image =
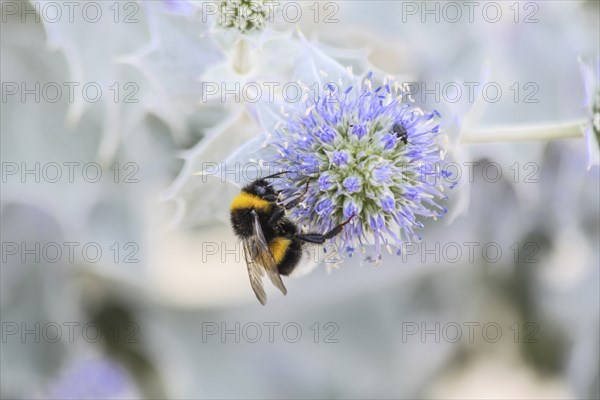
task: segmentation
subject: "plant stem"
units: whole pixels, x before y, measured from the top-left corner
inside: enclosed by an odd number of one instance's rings
[[[466,144],[481,143],[504,142],[527,141],[544,141],[574,138],[583,138],[583,127],[591,123],[588,119],[580,119],[554,124],[502,126],[494,128],[480,129],[464,128],[461,133],[461,143]]]
[[[250,51],[248,44],[246,40],[242,38],[236,44],[234,50],[232,62],[233,68],[236,72],[243,75],[249,72],[251,68]]]

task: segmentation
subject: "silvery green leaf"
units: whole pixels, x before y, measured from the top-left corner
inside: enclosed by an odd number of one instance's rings
[[[184,161],[184,165],[174,182],[168,187],[161,197],[165,200],[173,200],[177,206],[176,217],[172,223],[181,223],[187,226],[207,225],[216,221],[228,222],[228,207],[233,197],[232,193],[239,192],[239,186],[231,185],[228,180],[240,185],[243,177],[252,172],[253,166],[251,162],[247,170],[243,168],[250,163],[247,159],[243,165],[228,165],[224,162],[235,150],[254,138],[258,135],[258,128],[253,122],[252,118],[245,111],[240,110],[218,125],[208,131],[203,139],[191,149],[181,153],[181,157]],[[205,173],[196,177],[193,173]],[[213,178],[207,177],[214,174]]]
[[[133,65],[145,76],[153,90],[153,95],[145,103],[145,107],[166,121],[174,132],[180,135],[187,127],[183,124],[184,120],[197,110],[198,105],[201,100],[204,87],[198,79],[209,67],[221,61],[224,55],[207,32],[208,28],[206,24],[202,24],[186,15],[173,15],[155,12],[150,8],[148,14],[148,23],[150,38],[147,43],[129,54],[117,59],[121,63]]]
[[[317,91],[317,95],[321,95],[325,93],[327,83],[341,87],[349,87],[354,81],[353,76],[347,68],[332,58],[323,53],[315,43],[311,43],[303,34],[299,33],[300,40],[302,47],[296,61],[293,76],[293,80]]]

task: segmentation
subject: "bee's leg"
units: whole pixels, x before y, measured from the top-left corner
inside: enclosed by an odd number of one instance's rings
[[[309,186],[309,182],[307,182],[304,190],[297,198],[293,200],[289,203],[284,206],[287,210],[291,209],[299,204],[302,200],[304,196],[308,191]]]
[[[324,243],[326,239],[323,235],[319,234],[314,234],[308,233],[306,234],[297,234],[295,237],[300,240],[311,243],[320,244]]]
[[[281,207],[277,207],[277,210],[275,210],[269,219],[269,225],[273,225],[283,217],[285,213],[285,209]]]
[[[325,242],[325,240],[330,239],[334,237],[340,233],[345,225],[349,223],[354,217],[353,214],[349,219],[342,223],[336,226],[332,229],[324,234],[311,233],[301,234],[297,234],[296,237],[301,240],[312,243],[321,244]]]
[[[262,196],[263,199],[270,202],[275,202],[277,199],[277,195],[275,194],[270,194]]]

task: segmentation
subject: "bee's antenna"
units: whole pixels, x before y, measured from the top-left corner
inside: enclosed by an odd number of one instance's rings
[[[267,179],[279,176],[280,175],[281,175],[291,172],[289,171],[283,171],[281,172],[264,177],[260,178],[263,179]]]

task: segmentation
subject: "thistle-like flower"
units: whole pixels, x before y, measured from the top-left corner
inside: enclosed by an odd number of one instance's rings
[[[330,84],[326,95],[313,99],[309,99],[298,109],[290,113],[268,141],[279,153],[267,161],[277,170],[289,172],[275,183],[282,192],[282,198],[291,201],[306,192],[300,205],[292,209],[291,218],[309,230],[325,231],[352,217],[350,222],[336,239],[340,248],[351,255],[358,248],[364,251],[366,245],[374,244],[374,257],[366,257],[371,261],[380,261],[382,246],[394,246],[400,255],[403,242],[421,238],[414,233],[414,228],[423,227],[420,217],[439,218],[448,211],[436,202],[445,197],[442,192],[448,175],[440,172],[444,155],[441,143],[445,137],[433,120],[441,115],[437,112],[425,113],[417,107],[403,101],[406,96],[399,84],[385,80],[383,86],[374,87],[372,75],[368,74],[357,87],[349,87],[340,93]]]
[[[265,4],[264,0],[221,0],[219,8],[219,24],[226,28],[235,28],[243,33],[255,30],[261,30],[265,26],[268,14],[268,8]]]

